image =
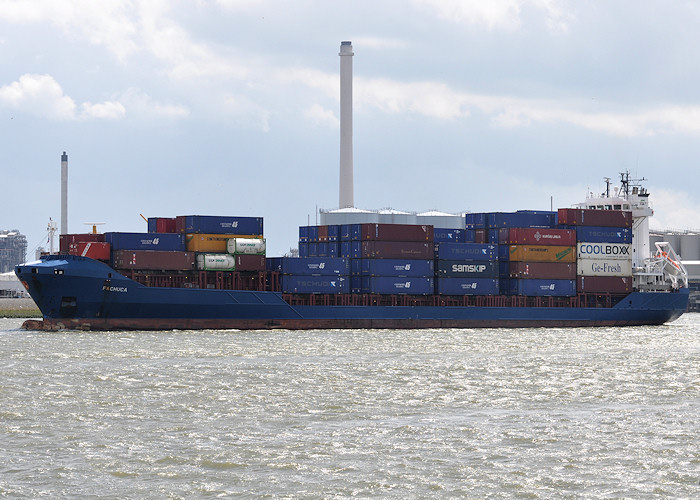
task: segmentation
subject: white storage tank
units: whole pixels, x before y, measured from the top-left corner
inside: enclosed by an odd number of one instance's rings
[[[673,247],[683,260],[695,261],[700,260],[700,235],[696,234],[685,234],[680,236],[680,248]]]

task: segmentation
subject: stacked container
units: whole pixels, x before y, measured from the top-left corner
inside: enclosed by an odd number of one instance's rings
[[[324,294],[349,293],[349,263],[347,259],[326,257],[303,257],[297,258],[283,257],[267,259],[267,270],[281,273],[281,289],[283,293]]]
[[[356,224],[341,227],[341,256],[350,259],[351,282],[351,291],[355,293],[389,295],[432,295],[434,291],[434,231],[431,225],[380,224],[369,223],[367,224]]]
[[[560,209],[559,214],[560,220],[576,231],[577,247],[577,291],[584,293],[626,293],[632,291],[632,219],[631,212],[625,211],[594,210],[588,209]]]
[[[436,255],[435,263],[436,271],[436,293],[440,295],[498,295],[499,291],[497,246],[489,244],[469,243],[435,243]]]
[[[499,240],[500,274],[502,281],[501,289],[503,294],[512,295],[543,296],[572,296],[576,294],[576,236],[575,231],[548,227],[512,227],[499,229]]]

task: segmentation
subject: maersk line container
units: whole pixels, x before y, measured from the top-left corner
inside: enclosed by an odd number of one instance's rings
[[[498,265],[498,261],[494,260],[487,261],[483,260],[436,260],[437,267],[436,274],[438,278],[497,278],[499,273]]]
[[[576,278],[576,263],[556,262],[540,262],[500,261],[500,275],[502,278],[519,279],[559,279],[572,280]]]
[[[196,259],[197,265],[197,269],[209,271],[235,271],[236,269],[234,256],[229,254],[197,254]]]
[[[184,234],[158,233],[135,233],[109,232],[105,234],[105,241],[111,244],[112,250],[151,250],[174,251],[185,251]]]
[[[487,227],[492,229],[518,227],[522,228],[531,227],[553,227],[556,222],[556,212],[532,211],[518,211],[516,212],[496,212],[487,214]]]
[[[508,294],[513,295],[536,296],[576,296],[576,280],[540,279],[511,279],[506,281]]]
[[[153,270],[170,271],[190,271],[195,269],[195,254],[191,252],[174,251],[130,250],[115,250],[112,255],[112,265],[117,269]]]
[[[263,255],[266,253],[266,242],[265,238],[232,238],[227,240],[227,252],[231,254]]]
[[[460,278],[456,277],[450,278],[445,277],[436,279],[436,286],[437,294],[442,295],[499,295],[499,280],[494,278]]]
[[[623,276],[632,277],[632,263],[631,259],[622,260],[606,259],[579,259],[577,262],[577,275],[582,276]]]
[[[434,228],[433,241],[436,243],[465,243],[465,229]]]
[[[358,262],[359,274],[366,276],[380,276],[403,277],[432,277],[434,273],[434,261],[431,259],[426,260],[412,259],[357,259],[352,262]]]
[[[498,260],[497,245],[475,243],[440,243],[436,245],[436,258],[443,260]]]
[[[283,293],[320,294],[336,294],[349,292],[349,278],[341,276],[311,276],[289,275],[281,275],[280,280],[281,288]]]
[[[622,227],[631,228],[633,220],[631,211],[611,210],[586,209],[568,208],[560,208],[558,211],[558,223],[564,225],[589,226]]]
[[[306,258],[280,257],[282,258],[268,259],[268,270],[277,271],[283,274],[290,275],[310,276],[315,275],[344,276],[349,274],[349,260],[342,258]]]
[[[608,243],[601,243],[579,242],[577,245],[577,259],[601,259],[624,260],[632,260],[632,244]]]
[[[595,226],[576,226],[576,235],[577,241],[582,242],[607,243],[632,243],[632,232],[631,228]]]
[[[368,224],[352,224],[351,231],[353,240],[370,241],[414,242],[433,242],[433,226],[427,225],[389,224],[370,223]]]
[[[575,230],[566,229],[544,228],[503,228],[499,230],[498,244],[503,244],[540,245],[548,245],[571,246],[576,244],[577,234]]]
[[[234,234],[245,235],[263,235],[263,217],[219,216],[188,215],[176,217],[178,231],[182,233]]]
[[[554,245],[550,246],[540,245],[501,245],[499,248],[499,258],[502,260],[532,262],[575,262],[576,258],[576,247],[570,246],[558,246]]]
[[[363,276],[360,278],[361,286],[361,293],[379,294],[386,295],[404,294],[413,295],[432,295],[434,292],[434,282],[432,277],[399,277],[377,276]]]
[[[579,276],[577,279],[577,291],[584,293],[628,293],[632,291],[633,285],[633,279],[631,276],[627,277],[593,276]]]

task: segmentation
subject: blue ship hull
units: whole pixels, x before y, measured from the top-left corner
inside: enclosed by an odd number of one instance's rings
[[[375,328],[413,329],[422,328],[521,327],[559,327],[657,325],[675,320],[687,310],[688,289],[675,292],[633,292],[611,307],[541,307],[450,306],[316,305],[295,306],[286,302],[281,293],[235,290],[148,287],[123,276],[101,262],[78,256],[53,256],[18,266],[14,270],[42,312],[43,321],[30,320],[25,323],[25,329],[85,329],[94,330],[139,329],[308,329]]]

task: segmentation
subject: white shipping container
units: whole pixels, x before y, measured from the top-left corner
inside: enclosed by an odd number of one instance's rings
[[[579,259],[577,262],[577,275],[582,276],[610,276],[621,277],[632,276],[632,260],[610,259]]]
[[[229,271],[235,271],[235,259],[232,255],[226,254],[197,254],[197,269],[202,270]]]
[[[577,242],[577,259],[597,259],[632,260],[632,244],[610,243]]]
[[[227,250],[229,254],[266,255],[266,240],[263,238],[259,239],[249,238],[232,238],[227,241]]]

